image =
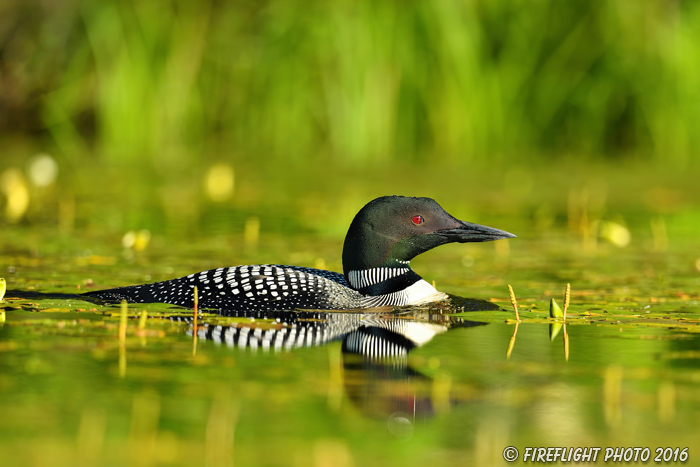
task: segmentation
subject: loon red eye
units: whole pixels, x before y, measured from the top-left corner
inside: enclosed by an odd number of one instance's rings
[[[414,215],[411,220],[415,225],[419,225],[423,223],[424,221],[423,217],[419,215]]]

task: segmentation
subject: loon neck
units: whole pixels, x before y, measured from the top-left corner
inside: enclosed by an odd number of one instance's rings
[[[369,295],[374,296],[387,294],[403,290],[423,279],[411,269],[408,261],[397,261],[393,264],[372,268],[348,271],[346,277],[352,288],[365,295]]]

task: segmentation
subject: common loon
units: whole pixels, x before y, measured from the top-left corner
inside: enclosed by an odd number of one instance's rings
[[[264,311],[306,309],[333,310],[359,309],[384,306],[420,305],[445,299],[447,295],[437,290],[411,269],[409,261],[416,256],[442,244],[489,241],[516,237],[510,233],[489,227],[457,220],[431,198],[384,196],[371,201],[361,209],[352,221],[345,239],[342,257],[344,274],[311,268],[280,265],[250,265],[213,269],[166,281],[90,292],[83,295],[111,301],[125,300],[136,303],[162,302],[190,308],[194,307],[193,288],[197,285],[200,308],[215,309],[223,314],[233,311]]]

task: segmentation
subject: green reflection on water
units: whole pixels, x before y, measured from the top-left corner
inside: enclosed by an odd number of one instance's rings
[[[700,405],[696,387],[700,383],[699,336],[695,328],[669,329],[642,325],[568,324],[572,356],[566,363],[560,339],[550,342],[546,323],[533,322],[521,324],[512,358],[506,361],[505,352],[513,327],[496,320],[488,325],[453,329],[413,352],[406,365],[368,361],[357,356],[340,354],[340,343],[276,353],[253,352],[200,341],[193,357],[191,338],[184,334],[185,325],[162,320],[149,320],[146,334],[138,335],[135,319],[126,346],[127,371],[120,377],[116,319],[86,320],[73,313],[42,322],[36,313],[12,310],[7,324],[0,331],[2,346],[1,374],[4,450],[7,459],[64,464],[87,459],[99,463],[199,463],[209,456],[223,463],[232,458],[245,464],[303,464],[316,456],[347,457],[357,464],[419,464],[438,452],[441,465],[471,458],[478,463],[497,455],[505,446],[684,445],[691,443]],[[47,449],[30,449],[38,443]]]
[[[260,200],[250,186],[238,187],[232,204],[216,206],[185,197],[184,214],[172,216],[159,197],[139,208],[139,197],[89,199],[76,188],[76,220],[68,229],[58,213],[28,212],[24,221],[3,229],[0,274],[7,280],[6,321],[0,329],[0,427],[5,435],[0,444],[0,460],[11,465],[214,464],[320,465],[332,461],[342,465],[500,464],[505,446],[689,446],[695,439],[698,414],[700,297],[697,292],[696,212],[680,207],[647,211],[640,200],[629,209],[622,194],[604,208],[579,194],[543,203],[533,189],[527,196],[511,198],[507,185],[456,197],[470,183],[435,185],[432,173],[425,173],[426,183],[437,187],[432,195],[457,217],[514,231],[520,238],[492,244],[443,246],[412,261],[413,269],[447,293],[494,301],[503,311],[461,313],[463,319],[487,322],[485,326],[455,329],[437,335],[398,366],[376,364],[341,353],[341,342],[278,353],[235,349],[199,339],[195,353],[187,325],[158,318],[175,312],[168,306],[154,305],[133,308],[124,346],[118,340],[118,308],[97,306],[71,296],[84,290],[162,280],[212,268],[239,264],[278,263],[341,270],[342,236],[356,210],[374,195],[409,191],[406,184],[382,185],[382,193],[371,192],[372,174],[361,189],[327,185],[290,200],[291,187],[283,183]],[[605,209],[623,211],[632,241],[625,249],[582,227],[584,219],[603,218]],[[562,331],[550,341],[548,311],[549,299],[562,300],[565,283],[572,283],[572,302],[567,314],[570,359],[566,362]],[[515,288],[522,318],[509,360],[505,356],[514,330],[506,286],[509,282]],[[143,308],[150,317],[142,331],[137,324]]]

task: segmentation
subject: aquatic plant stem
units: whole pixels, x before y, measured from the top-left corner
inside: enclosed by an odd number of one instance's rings
[[[138,327],[141,330],[145,329],[146,322],[148,317],[148,313],[146,310],[142,310],[140,315]]]
[[[569,357],[569,340],[568,335],[566,331],[566,315],[567,311],[570,301],[570,292],[571,288],[570,283],[566,284],[564,299],[563,318],[562,316],[563,326],[563,337],[564,347],[565,359],[568,363]]]
[[[517,302],[512,285],[508,284],[510,299],[514,309],[516,319],[518,322],[520,321],[518,309]]]
[[[193,356],[196,355],[197,345],[198,321],[198,289],[196,285],[193,292],[194,296],[193,300],[194,304],[193,331]]]
[[[516,339],[517,333],[518,332],[519,320],[515,324],[514,332],[510,338],[506,354],[507,359],[510,359],[510,357],[512,353]]]
[[[120,306],[120,318],[119,329],[118,333],[120,344],[124,343],[126,338],[127,318],[128,306],[126,300],[122,300]]]
[[[195,330],[197,326],[198,314],[198,289],[196,285],[194,288],[194,300],[193,298],[194,304],[194,324]]]
[[[119,369],[119,377],[124,378],[126,374],[126,335],[128,306],[126,300],[122,300],[120,306],[120,319],[118,335],[119,341],[119,361],[118,365]]]
[[[6,292],[6,281],[4,278],[0,278],[0,302],[3,302],[3,299]],[[0,323],[4,323],[6,319],[5,312],[4,308],[3,310],[0,310]]]

